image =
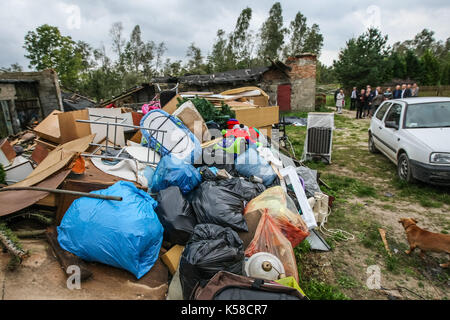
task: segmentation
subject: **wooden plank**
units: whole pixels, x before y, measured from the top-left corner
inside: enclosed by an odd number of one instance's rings
[[[78,266],[80,269],[80,280],[83,281],[88,279],[92,276],[92,272],[87,268],[85,263],[81,259],[69,252],[61,248],[57,239],[57,232],[56,227],[51,227],[47,229],[46,238],[56,257],[62,268],[66,274],[68,278],[71,274],[67,274],[67,269],[71,266]]]
[[[392,256],[392,254],[388,245],[386,237],[386,233],[385,230],[380,228],[381,229],[378,229],[379,232],[385,247],[385,249],[389,256]]]
[[[41,138],[36,138],[35,140],[36,144],[39,144],[51,151],[52,150],[54,150],[58,145],[48,141],[44,140]]]
[[[57,195],[53,194],[50,193],[49,195],[35,203],[38,205],[46,206],[51,207],[56,207],[56,202]]]

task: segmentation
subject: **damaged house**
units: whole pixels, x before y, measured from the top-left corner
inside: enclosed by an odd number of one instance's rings
[[[154,83],[168,84],[172,86],[177,82],[181,91],[199,92],[222,92],[240,86],[256,86],[264,90],[270,96],[269,105],[278,105],[281,111],[289,111],[293,110],[314,111],[315,101],[316,69],[317,58],[315,54],[305,53],[287,59],[285,63],[278,61],[274,62],[269,66],[257,67],[253,68],[229,71],[206,75],[187,75],[179,77],[158,77],[153,79]]]
[[[24,72],[0,73],[0,128],[2,128],[0,134],[4,136],[17,133],[27,127],[31,122],[41,120],[47,116],[55,109],[63,111],[62,98],[57,75],[54,70],[49,69],[39,72]]]

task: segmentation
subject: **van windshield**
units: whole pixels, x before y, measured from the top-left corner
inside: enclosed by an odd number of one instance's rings
[[[429,128],[450,127],[450,101],[440,102],[417,104],[408,105],[406,114],[405,123],[405,128]]]

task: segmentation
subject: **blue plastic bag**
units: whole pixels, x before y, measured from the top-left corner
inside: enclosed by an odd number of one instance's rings
[[[239,174],[247,177],[256,176],[262,179],[265,186],[269,186],[273,183],[277,176],[271,166],[264,158],[260,157],[258,152],[255,148],[251,147],[245,152],[240,154],[236,159],[235,164],[235,168]]]
[[[201,174],[190,164],[173,156],[167,155],[162,158],[159,163],[154,174],[151,188],[152,192],[158,192],[172,186],[178,186],[183,194],[186,194],[193,190],[202,180]]]
[[[139,189],[131,182],[120,181],[109,188],[92,192],[97,194],[121,196],[123,201],[105,200],[83,197],[74,201],[66,213],[58,229],[58,242],[62,248],[87,261],[96,261],[116,267],[126,269],[132,273],[139,279],[151,269],[158,258],[160,249],[163,239],[163,228],[154,210],[158,203],[147,193]]]

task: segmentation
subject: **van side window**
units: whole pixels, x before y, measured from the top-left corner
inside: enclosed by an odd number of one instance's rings
[[[394,104],[390,109],[386,117],[385,122],[390,121],[394,121],[398,126],[400,122],[400,118],[402,107],[402,106],[398,104]]]
[[[386,103],[381,106],[376,114],[376,118],[380,120],[380,122],[383,118],[387,110],[391,105],[393,103]]]

